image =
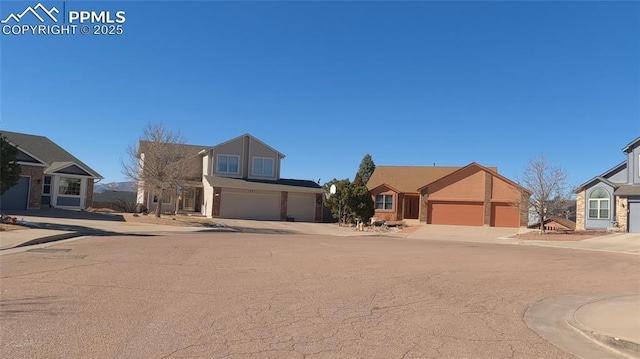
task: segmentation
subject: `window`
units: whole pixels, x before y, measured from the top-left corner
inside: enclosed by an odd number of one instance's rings
[[[376,195],[376,204],[375,208],[378,209],[389,210],[393,209],[393,195]]]
[[[272,158],[268,158],[254,157],[253,160],[252,174],[258,176],[273,176],[274,171],[273,169],[274,165],[274,161]]]
[[[80,195],[81,179],[76,178],[59,177],[59,188],[58,195],[71,195],[78,196]]]
[[[168,204],[171,203],[171,198],[168,196],[164,196],[162,199],[162,203],[164,204]],[[158,196],[154,195],[153,198],[153,203],[158,203]]]
[[[44,177],[43,190],[43,194],[46,195],[50,195],[51,191],[51,176],[46,176]]]
[[[239,163],[239,156],[225,155],[217,155],[217,172],[222,173],[238,173]]]
[[[605,189],[601,188],[597,188],[591,192],[589,197],[588,208],[588,217],[591,219],[606,219],[610,218],[610,198],[609,194]]]

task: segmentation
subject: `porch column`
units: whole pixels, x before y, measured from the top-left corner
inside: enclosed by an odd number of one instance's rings
[[[220,217],[221,199],[221,188],[219,187],[214,187],[213,203],[212,216],[213,218],[217,218]]]
[[[419,222],[427,223],[428,219],[428,195],[427,190],[426,188],[421,191],[420,196],[419,218]]]

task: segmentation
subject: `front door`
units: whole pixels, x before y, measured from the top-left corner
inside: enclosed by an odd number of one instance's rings
[[[183,190],[183,210],[188,211],[193,211],[195,210],[195,206],[196,192],[194,188],[187,188]]]
[[[419,217],[419,196],[405,196],[405,207],[404,218],[407,219],[418,219]]]

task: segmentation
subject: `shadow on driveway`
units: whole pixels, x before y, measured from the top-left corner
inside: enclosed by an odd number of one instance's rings
[[[106,213],[97,213],[82,211],[58,209],[54,208],[48,209],[30,210],[7,210],[1,214],[19,218],[21,216],[37,217],[58,218],[88,220],[113,221],[118,222],[123,222],[125,221],[122,215]]]

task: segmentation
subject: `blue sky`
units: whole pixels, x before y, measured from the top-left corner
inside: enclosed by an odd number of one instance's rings
[[[123,35],[0,35],[0,112],[2,129],[48,136],[102,174],[107,182],[125,180],[119,166],[127,146],[137,140],[147,122],[164,122],[170,129],[181,131],[189,143],[213,145],[248,132],[287,155],[282,164],[282,177],[327,181],[333,178],[352,178],[363,156],[369,152],[377,165],[465,165],[473,161],[488,166],[497,166],[501,174],[514,179],[521,174],[528,159],[543,154],[567,171],[572,184],[579,184],[625,160],[620,148],[640,135],[640,2],[228,2],[186,1],[90,2],[66,1],[66,9],[126,11]],[[0,12],[2,18],[37,2],[2,2]],[[62,2],[42,2],[49,7]]]

